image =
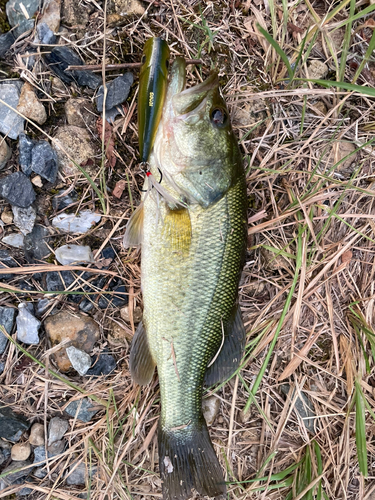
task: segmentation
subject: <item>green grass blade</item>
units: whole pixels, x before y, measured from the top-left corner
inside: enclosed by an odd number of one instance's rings
[[[366,434],[365,415],[365,411],[364,396],[361,389],[360,385],[360,381],[357,379],[355,382],[355,389],[356,387],[355,398],[356,411],[355,428],[356,434],[355,438],[356,440],[357,454],[359,465],[360,471],[364,477],[368,477],[367,453]]]
[[[273,47],[284,63],[287,69],[290,81],[291,79],[292,81],[294,73],[288,58],[286,54],[279,45],[267,31],[262,28],[259,24],[257,24],[257,28],[270,44]]]
[[[336,87],[340,89],[344,89],[350,91],[356,92],[362,95],[368,95],[375,98],[375,88],[372,88],[360,85],[352,84],[340,81],[340,82],[326,80],[304,79],[299,80],[304,81],[311,82],[315,84],[320,85],[326,88],[332,87]]]

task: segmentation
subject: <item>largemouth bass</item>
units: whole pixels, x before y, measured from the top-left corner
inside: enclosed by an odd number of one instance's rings
[[[161,38],[155,37],[147,40],[144,47],[142,58],[142,66],[140,71],[138,101],[138,118],[139,146],[141,161],[143,163],[147,162],[154,143],[155,138],[162,112],[167,87],[169,59],[170,52],[167,42]]]
[[[229,377],[239,365],[244,345],[245,331],[237,302],[238,286],[246,245],[246,193],[245,176],[238,145],[231,128],[228,112],[219,90],[217,73],[211,74],[207,80],[189,89],[185,89],[185,61],[179,57],[173,64],[162,116],[149,161],[151,172],[155,175],[162,173],[162,185],[178,203],[174,205],[167,201],[154,189],[149,190],[142,203],[143,216],[136,219],[143,227],[141,241],[141,275],[144,310],[143,320],[135,334],[130,355],[130,370],[135,383],[146,384],[151,380],[156,365],[160,384],[161,412],[158,435],[160,472],[163,486],[163,498],[167,500],[182,500],[190,497],[193,488],[203,495],[216,496],[224,494],[226,490],[222,470],[212,445],[202,411],[202,394],[204,382],[211,385]]]

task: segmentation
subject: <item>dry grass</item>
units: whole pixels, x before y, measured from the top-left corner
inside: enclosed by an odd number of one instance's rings
[[[150,36],[163,35],[169,42],[172,54],[204,60],[202,67],[190,67],[189,84],[205,78],[211,66],[218,66],[224,92],[246,162],[249,202],[249,238],[248,255],[240,288],[240,302],[249,338],[241,371],[228,383],[212,390],[221,400],[220,412],[209,431],[227,474],[229,499],[370,499],[375,498],[374,395],[375,260],[375,190],[373,133],[375,121],[374,97],[297,79],[312,77],[311,62],[316,59],[327,64],[327,79],[374,87],[375,65],[370,51],[375,22],[371,15],[357,15],[375,9],[364,1],[336,3],[303,0],[299,2],[221,0],[210,2],[156,0],[147,4],[147,16],[127,18],[124,27],[106,29],[107,62],[138,62],[144,42]],[[107,346],[119,361],[117,373],[97,380],[69,376],[77,389],[54,377],[45,341],[28,351],[45,366],[38,365],[12,344],[7,352],[5,373],[0,377],[0,399],[35,420],[46,423],[51,416],[61,415],[67,399],[85,394],[106,404],[89,425],[71,419],[67,451],[48,462],[48,476],[32,485],[31,500],[76,499],[85,490],[93,500],[162,498],[157,462],[156,427],[159,409],[157,380],[141,390],[130,382],[127,360],[135,322],[123,322],[117,310],[95,310],[94,316],[102,328],[101,347]],[[67,188],[73,184],[82,191],[80,206],[106,207],[103,227],[86,238],[59,237],[56,242],[83,241],[98,249],[110,242],[118,254],[110,270],[128,282],[131,309],[141,304],[138,253],[124,251],[120,244],[127,218],[139,199],[140,171],[137,167],[137,134],[134,94],[115,124],[117,167],[96,166],[91,174],[103,194],[101,203],[84,175],[61,178],[60,184]],[[91,64],[103,60],[104,11],[96,8],[85,34],[64,37]],[[54,90],[45,67],[41,66],[29,77],[44,93],[51,113],[59,110],[71,91]],[[79,462],[97,465],[100,469],[84,490],[65,486],[64,473],[69,465]],[[287,81],[287,67],[258,25],[269,33],[294,64],[306,38],[294,81]],[[121,201],[107,194],[103,182],[112,189],[119,179],[127,182]],[[2,293],[1,305],[18,301],[19,294]],[[121,341],[110,335],[115,323],[123,330]],[[55,295],[55,301],[71,308],[64,295]],[[14,486],[0,495],[0,499],[22,488]],[[52,135],[56,123],[51,121],[44,131]],[[40,292],[29,295],[33,301],[42,296]],[[18,279],[11,284],[17,289]]]

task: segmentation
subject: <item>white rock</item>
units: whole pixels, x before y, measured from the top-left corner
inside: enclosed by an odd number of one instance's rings
[[[27,344],[38,344],[39,342],[38,331],[40,327],[41,322],[34,317],[28,309],[28,305],[26,303],[22,303],[18,305],[19,313],[16,319],[17,327],[17,338],[18,340]]]
[[[54,443],[62,439],[69,428],[69,424],[67,420],[62,419],[58,417],[53,417],[50,421],[48,427],[48,446],[50,446]]]
[[[87,353],[73,346],[66,347],[66,352],[71,363],[73,367],[81,376],[85,375],[90,368],[92,363],[91,356]]]
[[[73,214],[68,214],[64,213],[57,216],[52,220],[52,225],[60,230],[72,233],[84,234],[90,229],[91,229],[93,225],[101,220],[101,215],[92,212],[88,210],[77,213],[79,215]]]
[[[22,233],[26,235],[32,232],[35,223],[36,217],[36,213],[35,209],[31,206],[27,208],[23,208],[15,206],[12,206],[13,216],[14,216],[13,221],[17,228],[19,228]]]
[[[90,262],[94,261],[93,255],[89,246],[69,245],[65,245],[58,248],[55,252],[56,260],[63,265],[69,265],[75,263]]]
[[[215,396],[211,396],[203,400],[202,405],[203,415],[207,423],[207,425],[212,425],[217,415],[220,408],[220,399]]]
[[[16,248],[23,248],[24,246],[24,236],[20,233],[11,233],[3,238],[2,241],[3,243]]]

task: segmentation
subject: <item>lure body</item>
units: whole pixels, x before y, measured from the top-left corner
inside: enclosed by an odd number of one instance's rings
[[[138,107],[138,116],[139,146],[141,162],[144,163],[148,161],[155,139],[156,134],[161,117],[167,88],[169,57],[170,53],[169,48],[166,42],[160,38],[156,37],[148,39],[144,47],[142,59],[143,64],[141,68],[139,82]]]

